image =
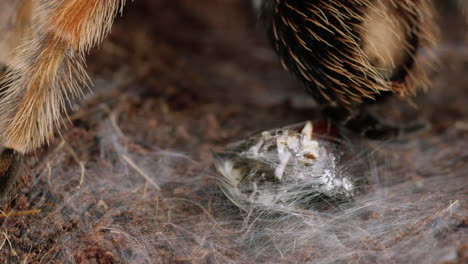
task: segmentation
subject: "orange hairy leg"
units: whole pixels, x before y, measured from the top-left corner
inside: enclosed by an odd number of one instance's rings
[[[87,84],[88,78],[84,70],[84,55],[91,47],[100,42],[109,31],[116,14],[124,4],[124,0],[90,0],[86,1],[76,0],[41,0],[34,8],[33,13],[37,14],[32,23],[32,36],[23,42],[9,63],[10,69],[4,81],[0,101],[0,145],[13,149],[22,153],[30,151],[46,143],[53,136],[54,128],[61,123],[61,117],[65,109],[67,92],[78,96],[82,87]]]
[[[65,112],[68,94],[77,96],[81,93],[81,89],[88,84],[88,78],[84,68],[84,55],[92,47],[100,42],[110,30],[114,18],[124,5],[126,0],[14,0],[9,3],[0,3],[0,9],[3,5],[10,9],[9,17],[0,18],[0,22],[11,25],[12,29],[5,29],[5,32],[11,32],[4,38],[0,37],[0,48],[5,48],[5,52],[0,57],[0,63],[6,63],[8,69],[0,84],[0,148],[0,159],[11,156],[11,149],[16,153],[25,153],[43,145],[53,137],[54,129],[63,123],[62,118]],[[0,170],[0,184],[5,176]],[[0,186],[0,195],[5,187]],[[6,174],[12,170],[5,169]],[[13,161],[19,159],[8,158]]]

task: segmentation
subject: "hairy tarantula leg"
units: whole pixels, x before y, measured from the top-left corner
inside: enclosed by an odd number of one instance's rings
[[[437,28],[434,23],[434,8],[431,0],[350,0],[346,1],[308,0],[254,0],[254,5],[265,25],[269,39],[284,68],[289,71],[304,84],[307,90],[322,107],[336,108],[329,112],[324,112],[335,124],[345,127],[371,138],[394,138],[424,126],[409,127],[393,127],[379,122],[379,118],[374,118],[363,106],[378,102],[391,95],[407,99],[430,87],[429,71],[435,67],[431,53],[437,39]]]
[[[0,198],[2,198],[8,191],[15,181],[22,164],[23,159],[23,155],[11,149],[4,148],[0,148]]]
[[[32,33],[30,39],[24,42],[9,63],[11,69],[2,83],[2,88],[0,96],[0,145],[10,148],[22,153],[28,152],[48,142],[53,135],[55,128],[63,123],[62,116],[66,109],[68,94],[75,96],[80,95],[82,87],[90,82],[84,70],[84,55],[92,47],[101,42],[104,36],[109,32],[114,18],[124,5],[125,0],[42,0],[32,2],[32,14],[39,14],[34,17],[32,24]]]

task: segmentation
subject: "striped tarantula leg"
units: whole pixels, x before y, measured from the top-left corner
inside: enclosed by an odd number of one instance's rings
[[[15,181],[22,164],[23,159],[23,155],[11,149],[4,148],[0,148],[0,198],[2,198],[8,191]]]
[[[84,55],[92,47],[101,42],[104,36],[109,32],[115,16],[123,7],[125,0],[40,0],[36,1],[26,0],[14,0],[18,1],[31,1],[31,7],[33,16],[31,26],[32,33],[28,39],[22,42],[14,57],[8,62],[10,70],[2,83],[0,94],[0,145],[22,153],[30,151],[47,143],[53,136],[55,128],[63,123],[62,116],[66,113],[68,95],[78,96],[82,93],[81,89],[89,83],[89,79],[84,69]]]

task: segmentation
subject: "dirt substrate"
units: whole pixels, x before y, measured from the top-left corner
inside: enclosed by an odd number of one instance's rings
[[[378,109],[386,119],[398,122],[427,122],[431,128],[403,139],[387,142],[366,142],[377,161],[374,183],[367,192],[340,210],[316,213],[313,224],[306,224],[295,216],[252,219],[232,206],[216,187],[211,152],[224,149],[227,144],[244,138],[252,133],[320,117],[316,106],[294,79],[282,70],[243,1],[225,0],[158,0],[129,3],[122,18],[117,19],[111,35],[88,56],[88,68],[94,83],[93,93],[87,93],[85,100],[76,102],[70,115],[71,123],[50,144],[27,157],[25,172],[8,200],[3,202],[0,218],[0,263],[7,263],[305,263],[341,262],[346,263],[467,263],[468,259],[468,55],[466,20],[453,9],[440,7],[444,38],[436,52],[441,59],[441,69],[433,75],[433,86],[428,93],[415,99],[418,109],[395,100]]]

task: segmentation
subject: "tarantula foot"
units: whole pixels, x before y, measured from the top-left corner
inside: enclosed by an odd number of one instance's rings
[[[361,132],[363,136],[369,139],[382,140],[389,139],[402,138],[411,134],[420,132],[425,130],[429,128],[429,125],[424,123],[418,123],[413,125],[405,126],[400,126],[380,125],[373,127],[368,128]]]
[[[8,191],[11,186],[12,186],[16,179],[22,164],[23,159],[23,155],[15,150],[3,147],[0,147],[0,198],[2,198]]]
[[[329,122],[338,127],[344,128],[344,129],[368,139],[377,140],[396,139],[405,137],[411,134],[417,133],[429,129],[431,124],[425,123],[416,123],[409,125],[391,125],[381,120],[365,109],[357,110],[351,113],[341,108],[327,107],[322,110],[324,115],[328,118]]]
[[[344,125],[346,128],[354,132],[358,133],[364,137],[369,139],[376,140],[396,139],[405,137],[411,134],[416,133],[428,129],[430,125],[426,123],[417,123],[410,125],[390,125],[383,122],[379,120],[372,115],[366,112],[364,112],[346,121]]]

